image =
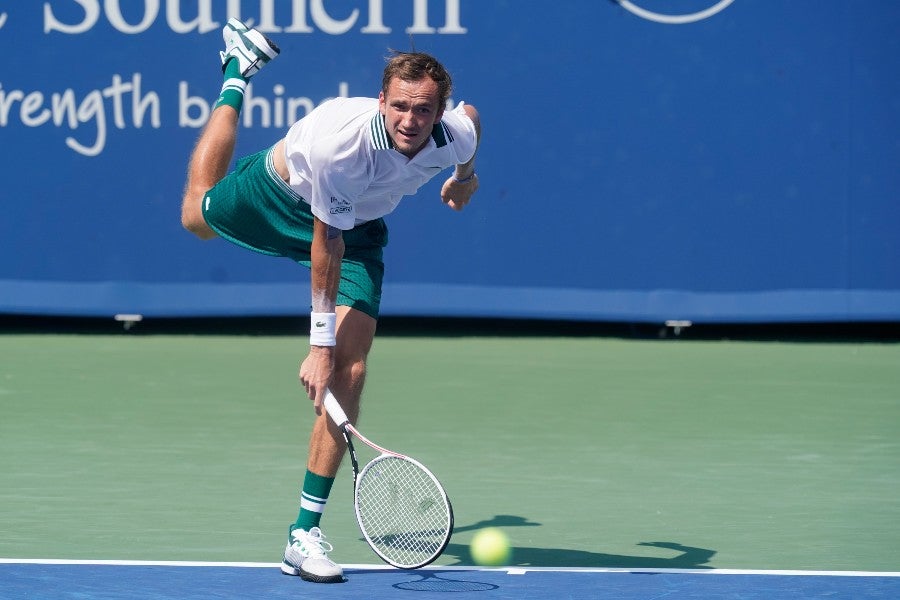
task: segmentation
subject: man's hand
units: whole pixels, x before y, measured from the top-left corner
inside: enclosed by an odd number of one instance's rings
[[[471,178],[461,181],[453,177],[448,178],[442,187],[441,194],[442,201],[456,211],[461,211],[469,201],[479,186],[478,178],[476,174],[472,173]]]
[[[330,385],[333,377],[335,364],[334,353],[334,347],[326,346],[311,346],[309,354],[300,365],[299,378],[306,391],[309,398],[313,401],[316,414],[320,414],[325,392]]]

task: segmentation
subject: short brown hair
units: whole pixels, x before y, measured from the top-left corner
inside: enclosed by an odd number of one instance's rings
[[[387,57],[387,64],[384,70],[382,84],[382,91],[386,96],[391,80],[397,78],[409,82],[419,81],[427,76],[437,84],[441,102],[441,106],[445,106],[452,92],[452,80],[450,75],[443,65],[435,58],[428,54],[420,52],[408,52],[392,51],[391,55]]]

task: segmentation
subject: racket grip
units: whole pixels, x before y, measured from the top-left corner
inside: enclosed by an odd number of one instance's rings
[[[328,389],[326,392],[323,403],[326,411],[334,422],[340,427],[349,422],[349,420],[332,392]]]

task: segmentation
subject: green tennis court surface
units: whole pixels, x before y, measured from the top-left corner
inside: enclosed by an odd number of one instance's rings
[[[661,340],[542,336],[432,336],[379,336],[372,354],[361,427],[370,437],[422,460],[442,479],[454,503],[457,529],[438,566],[472,565],[467,544],[478,527],[500,525],[512,538],[514,566],[541,567],[899,571],[900,565],[900,347],[897,343]],[[295,371],[306,350],[303,337],[259,335],[114,335],[9,334],[0,336],[0,558],[274,562],[280,560],[288,524],[294,520],[312,411],[297,382]],[[349,470],[340,473],[323,524],[340,563],[370,564],[378,561],[360,538],[352,513]]]

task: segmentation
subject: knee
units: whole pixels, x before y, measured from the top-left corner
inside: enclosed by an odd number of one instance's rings
[[[352,389],[361,390],[365,381],[366,373],[366,362],[364,358],[356,358],[343,361],[342,364],[336,365],[336,371],[340,372],[343,378]]]
[[[335,368],[335,384],[341,389],[345,390],[349,394],[350,398],[358,400],[362,393],[365,383],[367,366],[364,358],[352,358],[338,356],[336,361]]]

